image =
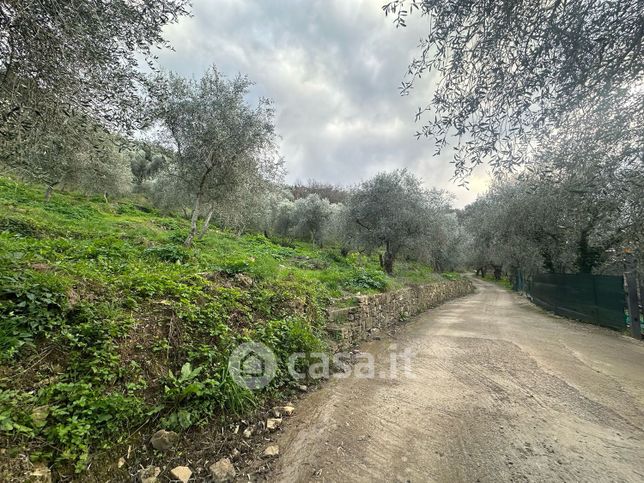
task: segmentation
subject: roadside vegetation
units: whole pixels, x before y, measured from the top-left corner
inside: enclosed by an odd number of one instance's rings
[[[325,351],[324,308],[333,297],[390,291],[410,283],[426,283],[443,279],[426,265],[402,260],[391,277],[381,270],[377,254],[341,253],[338,246],[320,247],[305,242],[212,229],[189,250],[183,245],[191,223],[182,217],[163,215],[146,205],[127,200],[106,203],[103,197],[89,197],[72,193],[56,193],[45,203],[41,188],[0,177],[0,421],[1,447],[28,452],[31,459],[53,463],[63,472],[84,470],[93,451],[115,443],[147,423],[179,432],[225,414],[242,415],[265,398],[272,397],[291,383],[284,365],[291,352]],[[237,386],[227,372],[227,358],[232,347],[249,340],[265,342],[281,357],[279,375],[265,393],[252,393]]]
[[[501,276],[500,278],[496,278],[495,276],[488,274],[486,274],[483,278],[484,280],[495,283],[500,286],[506,289],[511,290],[512,288],[512,283],[507,276]]]

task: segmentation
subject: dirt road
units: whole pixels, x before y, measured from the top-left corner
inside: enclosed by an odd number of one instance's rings
[[[375,355],[376,375],[389,367],[392,342],[401,350],[411,348],[411,377],[333,380],[300,402],[296,414],[278,441],[282,454],[271,477],[273,481],[325,481],[329,482],[384,481],[469,481],[644,481],[644,345],[611,331],[550,316],[523,299],[492,284],[477,281],[478,293],[446,304],[416,318],[393,335],[365,345],[362,349]]]

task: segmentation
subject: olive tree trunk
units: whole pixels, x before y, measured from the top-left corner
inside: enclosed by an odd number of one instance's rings
[[[395,254],[391,251],[389,242],[386,242],[386,248],[384,254],[379,255],[380,263],[381,268],[389,275],[393,275],[393,265],[394,267]]]
[[[196,235],[197,231],[197,220],[198,222],[200,204],[201,200],[200,201],[201,196],[197,194],[193,208],[192,212],[191,221],[191,226],[190,231],[188,236],[184,242],[184,247],[190,247]]]
[[[211,206],[204,221],[204,224],[198,238],[201,240],[205,235],[206,234],[209,227],[209,224],[214,213],[215,209],[214,205],[212,206]]]
[[[50,201],[53,190],[53,186],[51,185],[47,185],[46,192],[45,190],[44,200],[46,203]]]

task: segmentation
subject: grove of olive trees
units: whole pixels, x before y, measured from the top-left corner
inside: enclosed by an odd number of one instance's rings
[[[424,122],[417,135],[431,137],[439,149],[455,143],[455,177],[465,182],[472,167],[488,161],[497,178],[487,194],[463,210],[454,210],[448,193],[426,189],[419,178],[404,170],[383,172],[355,186],[336,186],[315,181],[286,186],[273,102],[267,99],[248,100],[253,82],[241,74],[230,78],[213,65],[196,79],[158,69],[151,49],[167,46],[161,29],[188,14],[188,2],[170,0],[150,3],[112,2],[104,8],[84,1],[62,6],[23,1],[0,4],[3,40],[0,44],[0,165],[6,173],[41,184],[47,201],[55,189],[75,190],[110,197],[131,193],[144,197],[160,210],[177,213],[192,220],[185,246],[206,233],[211,222],[238,232],[252,231],[351,250],[380,253],[382,269],[389,274],[400,257],[419,259],[439,270],[468,267],[499,272],[574,271],[589,272],[616,269],[623,248],[642,249],[643,197],[644,94],[642,90],[641,11],[635,2],[574,1],[527,4],[398,0],[382,7],[402,27],[412,15],[429,18],[429,31],[402,87],[407,94],[426,72],[438,76],[431,103],[417,113]],[[152,68],[145,74],[140,61]]]
[[[380,10],[370,2],[290,2],[187,0],[0,0],[0,481],[235,481],[384,479],[495,480],[637,480],[641,433],[636,406],[641,400],[641,348],[615,335],[562,323],[493,284],[467,279],[463,271],[513,281],[534,300],[566,316],[609,317],[605,325],[639,338],[644,266],[644,14],[643,0],[389,0]],[[280,436],[309,387],[351,368],[363,353],[354,349],[361,336],[373,339],[370,376],[343,378],[330,390],[341,404],[328,404],[324,396],[308,399],[310,414],[292,428],[325,427],[325,432],[302,431],[303,439]],[[413,47],[391,39],[420,15],[421,41],[400,87],[403,95],[423,94],[416,117],[398,102],[391,74]],[[467,296],[400,329],[404,337],[390,338],[392,325],[455,296]],[[402,460],[396,450],[420,424],[433,445],[415,445]],[[539,282],[543,291],[575,299],[566,307],[538,299]],[[451,181],[476,187],[478,197],[439,189]],[[409,363],[408,354],[430,364],[409,364],[409,378],[381,369]],[[379,419],[387,422],[377,432],[358,434]],[[555,281],[583,280],[583,292]],[[610,296],[600,308],[596,280]],[[479,404],[480,424],[464,426]],[[326,358],[350,346],[346,359]],[[609,415],[602,430],[595,409]],[[345,466],[335,464],[341,448]]]

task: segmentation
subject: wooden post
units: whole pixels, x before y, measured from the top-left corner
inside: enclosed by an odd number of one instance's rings
[[[640,325],[639,312],[637,278],[636,264],[632,250],[628,249],[625,249],[625,274],[624,272],[627,288],[627,297],[629,317],[631,322],[631,333],[632,337],[641,340],[641,329]]]

